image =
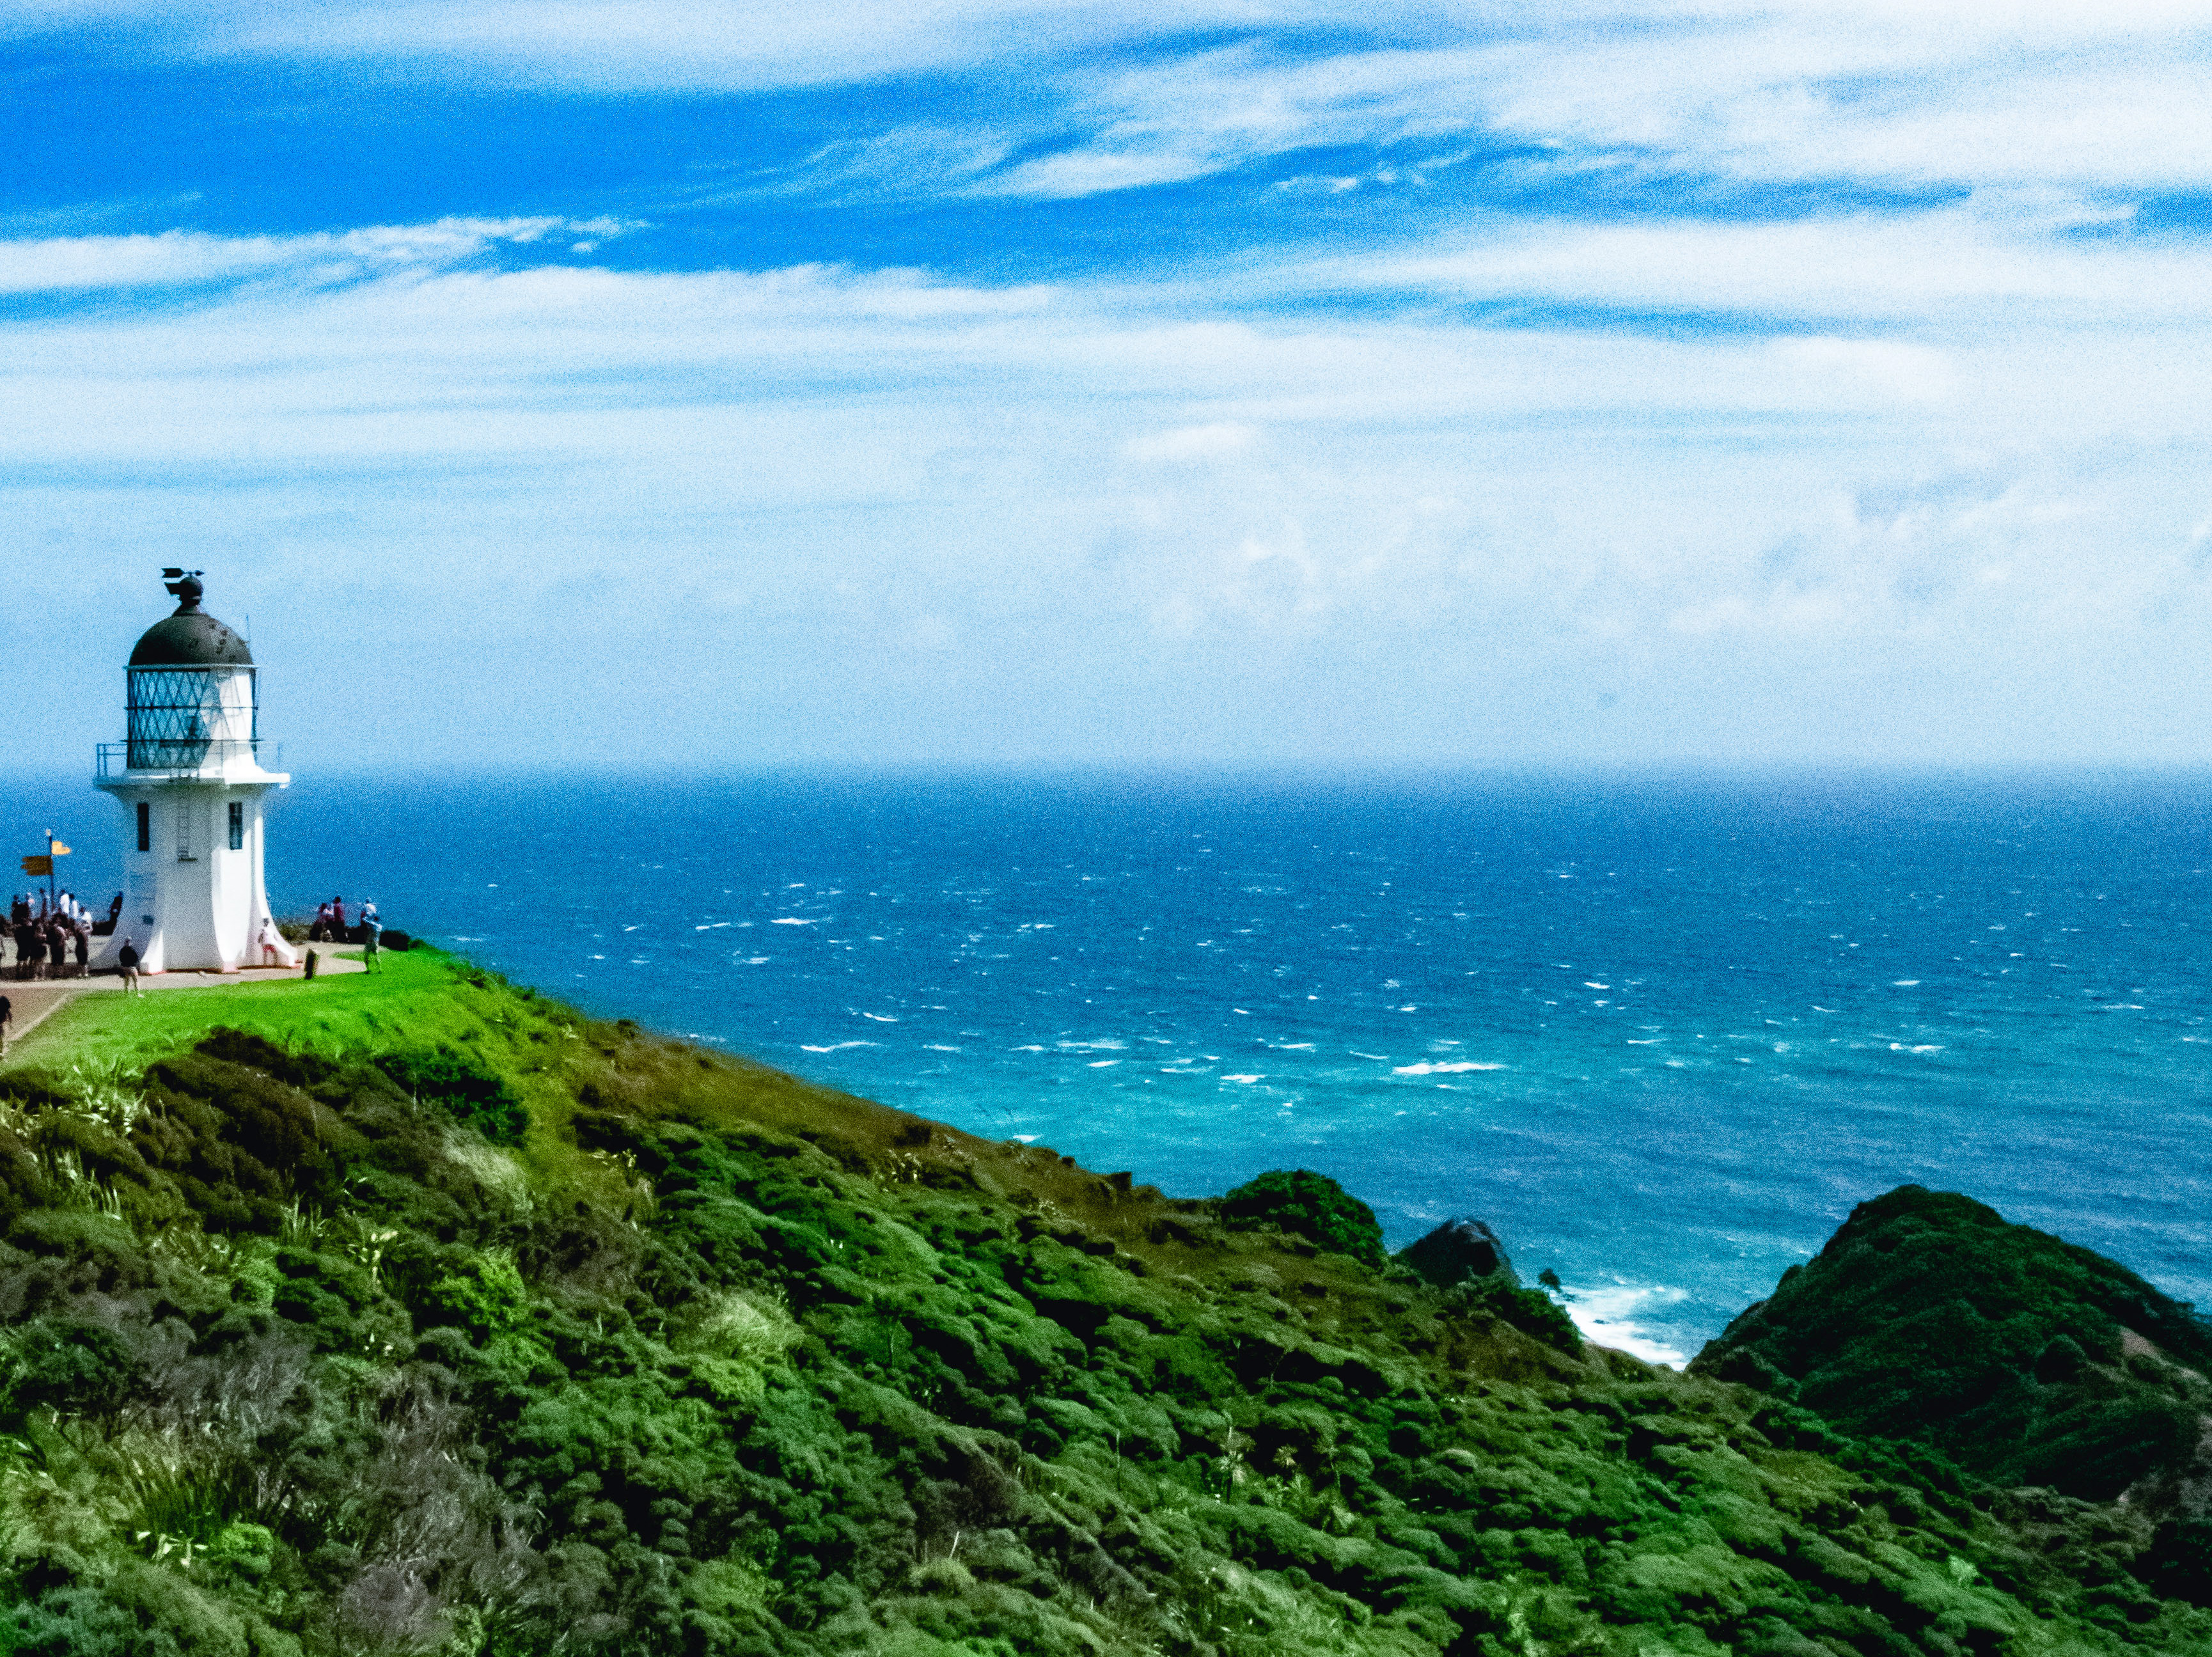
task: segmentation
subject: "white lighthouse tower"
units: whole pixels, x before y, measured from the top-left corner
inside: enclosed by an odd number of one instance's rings
[[[198,572],[164,571],[179,608],[139,638],[127,667],[127,740],[99,748],[97,785],[123,807],[124,904],[99,964],[111,965],[126,938],[136,944],[143,971],[208,970],[228,972],[262,962],[257,942],[270,915],[264,880],[264,795],[289,784],[289,775],[264,771],[258,763],[258,677],[246,640],[199,607],[204,588]],[[279,941],[279,960],[293,965],[295,952]]]

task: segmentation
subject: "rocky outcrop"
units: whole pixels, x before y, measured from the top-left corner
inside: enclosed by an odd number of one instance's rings
[[[2136,1506],[2194,1514],[2212,1394],[2212,1326],[2123,1266],[2058,1238],[2008,1222],[1989,1207],[1960,1195],[1905,1186],[1858,1207],[1814,1259],[1785,1272],[1773,1295],[1741,1313],[1692,1363],[1691,1374],[1747,1384],[1802,1404],[1846,1432],[1929,1444],[1970,1472],[2003,1485],[2046,1485],[2075,1498],[2106,1502],[2129,1491]]]
[[[1399,1253],[1398,1259],[1431,1284],[1447,1290],[1475,1280],[1492,1280],[1516,1289],[1522,1286],[1501,1239],[1485,1221],[1457,1217],[1441,1225]]]

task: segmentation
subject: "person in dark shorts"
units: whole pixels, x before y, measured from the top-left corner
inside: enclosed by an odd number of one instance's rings
[[[143,993],[139,980],[140,956],[132,939],[126,937],[117,957],[117,961],[125,993]]]

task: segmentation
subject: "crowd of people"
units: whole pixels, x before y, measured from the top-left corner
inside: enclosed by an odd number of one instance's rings
[[[12,967],[12,975],[21,981],[78,978],[88,975],[93,938],[114,931],[124,899],[118,893],[104,925],[96,924],[92,911],[65,890],[54,895],[43,891],[14,895],[6,926],[0,926],[0,973]],[[344,900],[341,895],[319,905],[307,937],[312,942],[362,944],[370,969],[380,969],[380,946],[385,927],[374,903],[363,903],[349,925]],[[279,963],[279,934],[273,920],[264,917],[255,943],[263,966]],[[134,982],[140,956],[134,939],[126,939],[118,958],[128,987]]]
[[[343,896],[337,896],[319,905],[307,935],[311,942],[359,943],[364,945],[365,963],[368,970],[380,970],[380,945],[385,926],[373,901],[362,904],[355,922],[349,926]]]
[[[67,891],[53,895],[45,892],[15,895],[10,905],[8,934],[13,947],[14,976],[21,980],[82,977],[88,974],[94,926],[91,912]]]

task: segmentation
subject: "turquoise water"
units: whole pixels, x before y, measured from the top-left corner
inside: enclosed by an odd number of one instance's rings
[[[1215,1192],[1272,1166],[1328,1171],[1373,1204],[1395,1246],[1452,1214],[1492,1220],[1526,1272],[1555,1266],[1598,1336],[1664,1359],[1685,1356],[1823,1241],[1855,1203],[1905,1180],[1960,1191],[2124,1261],[2181,1297],[2211,1302],[2212,1032],[2204,1014],[2212,900],[2206,778],[1249,779],[965,777],[479,784],[302,780],[272,816],[271,896],[298,909],[331,890],[376,897],[387,918],[600,1012],[626,1015],[994,1137],[1023,1136],[1178,1193]],[[105,843],[106,802],[64,794],[87,852]]]

